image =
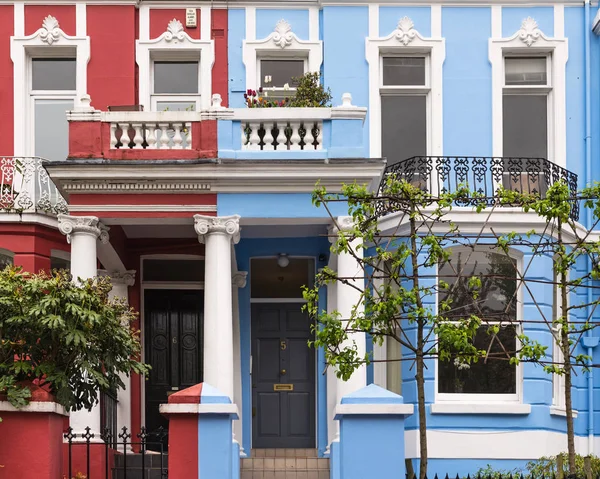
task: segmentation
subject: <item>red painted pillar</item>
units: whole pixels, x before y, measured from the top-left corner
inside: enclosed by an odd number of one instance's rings
[[[53,397],[45,390],[34,387],[32,401],[27,407],[17,410],[4,400],[0,402],[0,416],[2,420],[0,427],[0,477],[15,479],[63,479],[63,457],[62,453],[63,441],[63,419],[67,415],[62,407],[55,402]]]

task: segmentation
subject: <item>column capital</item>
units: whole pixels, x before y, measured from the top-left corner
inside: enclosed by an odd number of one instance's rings
[[[232,276],[232,282],[233,286],[240,288],[244,288],[246,285],[248,272],[244,271],[236,271]]]
[[[112,284],[122,284],[128,286],[132,286],[135,284],[135,280],[136,270],[116,271],[98,270],[98,276],[110,277]]]
[[[240,239],[239,215],[223,216],[219,217],[200,215],[194,215],[195,229],[200,243],[205,243],[205,237],[213,233],[229,235],[234,244],[238,243]]]
[[[353,228],[354,224],[353,220],[351,216],[341,216],[334,219],[334,224],[328,227],[328,231],[329,239],[330,243],[335,243],[339,231],[347,231]]]
[[[95,236],[98,239],[105,244],[109,242],[109,228],[101,223],[98,217],[92,216],[72,216],[64,214],[58,214],[58,226],[59,230],[62,234],[66,235],[68,243],[70,243],[72,235],[81,233]]]

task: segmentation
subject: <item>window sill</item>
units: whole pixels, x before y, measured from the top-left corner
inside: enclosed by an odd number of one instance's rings
[[[559,416],[566,417],[566,409],[563,407],[554,406],[550,406],[550,415],[555,416]],[[578,411],[574,410],[573,411],[573,418],[577,418],[578,415]]]
[[[431,404],[431,414],[491,414],[514,415],[528,415],[531,411],[531,405],[519,403],[467,403],[461,402],[451,403],[435,403]]]

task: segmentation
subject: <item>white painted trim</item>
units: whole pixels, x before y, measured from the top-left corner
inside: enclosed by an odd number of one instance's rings
[[[309,15],[309,40],[313,42],[319,41],[320,30],[319,29],[319,7],[315,6],[308,9]]]
[[[70,262],[71,256],[70,251],[66,251],[55,249],[51,249],[51,257],[64,260]]]
[[[141,41],[146,41],[150,40],[150,9],[148,5],[141,4],[143,5],[139,5],[139,36]]]
[[[14,68],[14,156],[33,156],[34,145],[32,132],[33,114],[30,99],[30,55],[42,52],[46,55],[54,54],[58,56],[64,56],[64,47],[69,47],[75,50],[76,62],[76,78],[75,107],[81,106],[81,100],[87,93],[87,67],[90,57],[90,40],[88,36],[68,36],[59,26],[51,32],[57,37],[51,43],[43,39],[41,34],[48,31],[41,26],[36,32],[28,36],[12,36],[10,50]],[[21,12],[19,8],[15,8],[15,21],[21,22]],[[20,26],[15,31],[21,30]]]
[[[550,415],[557,416],[566,417],[566,410],[564,407],[550,406],[549,411],[550,411]],[[574,410],[573,411],[573,417],[576,418],[578,417],[578,411]]]
[[[483,459],[490,460],[494,459],[535,460],[544,456],[553,456],[565,450],[567,439],[566,433],[544,430],[487,430],[479,429],[447,430],[427,429],[428,457],[432,459],[446,459],[450,458],[463,459]],[[419,458],[419,430],[413,429],[405,432],[405,450],[407,458]],[[576,451],[582,455],[586,455],[594,451],[588,451],[587,436],[575,436]],[[594,450],[600,449],[600,437],[596,436]]]
[[[212,69],[214,62],[214,40],[200,40],[192,39],[184,30],[176,31],[177,21],[172,21],[165,27],[165,31],[157,39],[145,40],[136,40],[136,62],[139,68],[139,101],[147,112],[151,107],[152,79],[151,71],[153,54],[166,51],[199,55],[199,77],[200,85],[199,89],[201,109],[210,109],[212,102]]]
[[[201,30],[200,34],[201,36],[201,40],[206,41],[210,41],[211,37],[212,27],[212,7],[204,5],[200,7],[200,16],[201,14],[200,22],[200,26]]]
[[[25,37],[24,13],[24,3],[14,3],[14,37]],[[12,1],[8,3],[13,3]]]
[[[345,106],[339,106],[330,108],[312,107],[267,108],[238,108],[230,109],[233,119],[239,121],[266,121],[283,120],[298,121],[340,119],[366,119],[367,107]]]
[[[87,11],[85,3],[76,3],[76,37],[83,37],[87,35]]]
[[[58,221],[56,217],[37,213],[25,213],[21,214],[13,213],[2,213],[0,216],[0,223],[17,223],[36,224],[49,227],[58,230]]]
[[[515,54],[551,54],[549,82],[552,90],[549,94],[548,159],[562,167],[566,167],[566,65],[568,58],[568,39],[556,36],[552,38],[546,36],[538,28],[534,29],[537,36],[530,40],[530,47],[519,35],[525,33],[525,20],[523,27],[510,37],[505,38],[499,37],[490,38],[488,52],[490,62],[492,66],[492,115],[493,133],[492,156],[497,157],[503,157],[503,106],[504,84],[504,57],[506,53]],[[555,25],[559,33],[564,32],[564,8],[555,8]],[[501,13],[501,8],[492,9],[492,26],[499,22],[498,17]]]
[[[245,24],[246,30],[245,35],[246,41],[254,41],[256,38],[256,7],[247,7],[245,10]]]
[[[159,409],[161,414],[195,414],[199,415],[204,414],[230,414],[235,415],[237,420],[238,412],[238,407],[234,404],[183,404],[180,403],[176,404],[160,404]]]
[[[414,404],[376,404],[371,403],[369,404],[338,404],[335,409],[335,415],[338,420],[337,416],[356,415],[401,415],[408,416],[414,413]]]
[[[69,206],[69,211],[72,212],[134,212],[134,211],[141,212],[213,212],[217,210],[216,205],[116,205],[113,204],[109,205],[79,205]]]
[[[261,56],[271,55],[283,58],[296,58],[307,59],[307,72],[319,72],[323,59],[322,42],[318,40],[318,20],[316,25],[317,35],[317,40],[300,40],[292,30],[286,33],[278,32],[279,27],[286,24],[291,27],[285,20],[281,20],[278,24],[274,26],[274,31],[267,37],[259,40],[255,40],[256,25],[255,8],[246,8],[246,38],[243,42],[242,54],[246,72],[246,88],[258,88],[261,84],[260,80],[258,63]],[[249,34],[252,30],[253,35]],[[312,35],[314,36],[314,27]]]
[[[0,411],[4,412],[27,413],[51,413],[64,416],[69,416],[64,407],[55,402],[49,402],[31,401],[28,405],[21,408],[16,408],[7,401],[0,401]]]
[[[369,128],[370,142],[370,157],[377,158],[382,156],[381,133],[382,129],[381,116],[381,97],[379,89],[381,85],[381,73],[380,60],[382,53],[395,54],[406,54],[423,53],[429,56],[429,82],[427,127],[428,131],[428,155],[439,156],[443,154],[443,112],[442,108],[443,72],[442,68],[445,58],[445,39],[441,37],[424,38],[413,27],[410,34],[414,34],[406,44],[400,40],[403,31],[398,28],[385,37],[367,37],[366,42],[366,59],[369,65],[369,94],[370,116]],[[432,14],[432,32],[441,30],[441,15]]]
[[[492,5],[491,10],[491,34],[492,38],[498,38],[502,37],[502,5]]]
[[[438,402],[431,404],[431,414],[490,414],[523,415],[531,414],[531,404],[511,403],[477,403],[455,402],[446,401],[444,402]]]
[[[370,38],[379,38],[379,4],[369,4],[368,10],[369,18],[369,25],[368,34]]]
[[[442,9],[441,5],[437,5],[433,4],[435,5],[431,5],[431,36],[434,38],[442,38]]]
[[[554,4],[554,38],[564,38],[565,34],[565,25],[564,8],[564,4]]]

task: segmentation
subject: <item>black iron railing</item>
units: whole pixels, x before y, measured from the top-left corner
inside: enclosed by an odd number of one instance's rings
[[[434,199],[444,193],[455,192],[461,186],[465,186],[471,191],[477,193],[478,197],[461,201],[461,206],[472,206],[483,201],[490,206],[496,203],[496,193],[499,187],[527,194],[536,194],[543,198],[551,185],[561,180],[567,184],[574,199],[577,189],[577,175],[543,158],[487,157],[416,156],[399,162],[387,167],[379,187],[379,195],[383,193],[388,178],[394,176],[419,186]],[[381,216],[398,210],[398,206],[390,199],[379,202],[377,214]],[[579,206],[577,201],[572,200],[571,218],[577,220],[579,216]]]
[[[92,447],[97,445],[96,435],[92,433],[90,427],[86,427],[84,433],[76,434],[70,426],[64,436],[68,444],[68,478],[78,478],[83,474],[86,479],[156,479],[168,479],[168,455],[165,447],[168,431],[162,427],[152,432],[148,432],[145,427],[141,427],[140,433],[133,435],[125,426],[113,436],[110,428],[105,428],[100,435],[103,445],[103,472],[96,470],[93,466],[97,467],[97,460],[92,461]],[[74,447],[82,447],[85,451],[85,463],[75,463]],[[77,457],[81,460],[81,451]]]

